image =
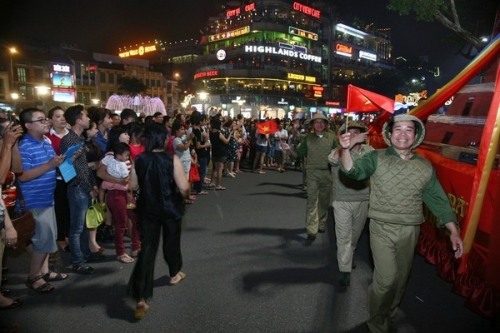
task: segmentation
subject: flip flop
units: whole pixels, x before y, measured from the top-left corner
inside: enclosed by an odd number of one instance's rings
[[[227,188],[220,186],[219,186],[214,189],[216,190],[224,190]]]
[[[135,260],[127,254],[125,254],[118,256],[116,259],[122,263],[126,264],[133,263]]]
[[[205,191],[201,191],[197,193],[194,194],[197,195],[208,195],[209,193]]]

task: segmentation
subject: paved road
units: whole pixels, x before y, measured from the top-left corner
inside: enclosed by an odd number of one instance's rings
[[[182,247],[186,280],[174,287],[168,286],[167,268],[159,256],[157,260],[154,296],[150,303],[151,309],[140,323],[133,320],[134,302],[123,297],[132,266],[117,262],[111,245],[105,245],[107,261],[93,265],[97,272],[92,276],[79,276],[71,273],[69,280],[54,283],[56,289],[52,294],[40,295],[24,286],[28,264],[27,255],[6,261],[11,270],[7,275],[13,297],[20,297],[25,304],[19,309],[0,312],[0,324],[21,323],[25,333],[40,332],[224,332],[366,332],[364,322],[367,318],[367,289],[371,279],[371,263],[366,231],[362,237],[356,257],[357,268],[352,275],[352,285],[347,289],[338,286],[333,225],[330,219],[326,234],[321,234],[312,246],[304,246],[305,195],[301,190],[301,173],[294,170],[281,174],[269,169],[265,175],[246,172],[234,178],[223,178],[224,191],[210,191],[209,195],[199,197],[193,205],[189,206],[183,224]],[[399,333],[428,332],[452,332],[457,333],[488,332],[489,322],[463,307],[464,299],[452,293],[450,285],[439,278],[432,267],[417,256],[407,291],[401,307]],[[69,255],[61,253],[61,271],[69,271]]]

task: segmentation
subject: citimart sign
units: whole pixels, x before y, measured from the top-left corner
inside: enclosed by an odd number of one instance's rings
[[[303,60],[312,62],[321,63],[322,59],[321,57],[305,53],[298,52],[294,50],[287,49],[273,46],[247,45],[246,45],[244,49],[244,53],[257,53],[279,55],[294,58],[302,59]]]

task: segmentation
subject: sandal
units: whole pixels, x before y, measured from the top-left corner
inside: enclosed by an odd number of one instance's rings
[[[0,310],[4,310],[13,309],[18,307],[22,305],[23,304],[21,300],[19,299],[14,299],[12,303],[10,305],[4,306],[0,306]],[[3,326],[2,328],[4,328]],[[3,333],[3,330],[2,331]]]
[[[225,190],[226,188],[222,186],[218,186],[214,189],[217,190]]]
[[[26,286],[31,289],[38,291],[41,293],[46,293],[50,292],[54,290],[54,287],[50,284],[44,281],[42,275],[39,275],[31,279],[28,277],[26,281]],[[45,283],[35,288],[33,285],[39,280],[43,280]]]
[[[186,274],[182,272],[178,272],[178,274],[177,275],[170,279],[169,284],[172,286],[178,285],[181,281],[185,279],[186,275]],[[178,280],[174,282],[172,280],[178,275],[179,277],[179,279]]]
[[[211,188],[215,188],[216,187],[215,184],[210,184],[206,187]]]
[[[140,251],[141,251],[140,249],[138,250],[132,250],[131,253],[131,257],[135,258],[138,257]]]
[[[116,259],[122,263],[128,264],[129,263],[133,263],[135,260],[127,254],[125,254],[118,256]]]
[[[60,281],[67,279],[69,276],[66,274],[64,274],[64,275],[59,272],[51,271],[49,269],[49,272],[42,276],[44,280],[49,282]],[[53,277],[51,277],[52,272],[53,273],[56,275]]]

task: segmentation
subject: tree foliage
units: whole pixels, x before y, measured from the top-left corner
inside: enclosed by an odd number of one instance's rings
[[[457,34],[462,39],[479,51],[484,47],[485,43],[481,41],[481,36],[489,36],[493,28],[495,14],[498,5],[496,1],[488,0],[389,0],[388,9],[397,12],[401,15],[406,15],[415,14],[417,20],[429,22],[436,21]],[[465,56],[470,56],[470,54],[462,54]]]
[[[129,95],[134,96],[139,95],[137,94],[145,93],[148,88],[144,83],[137,78],[133,77],[123,77],[118,80],[119,88],[120,91]]]

